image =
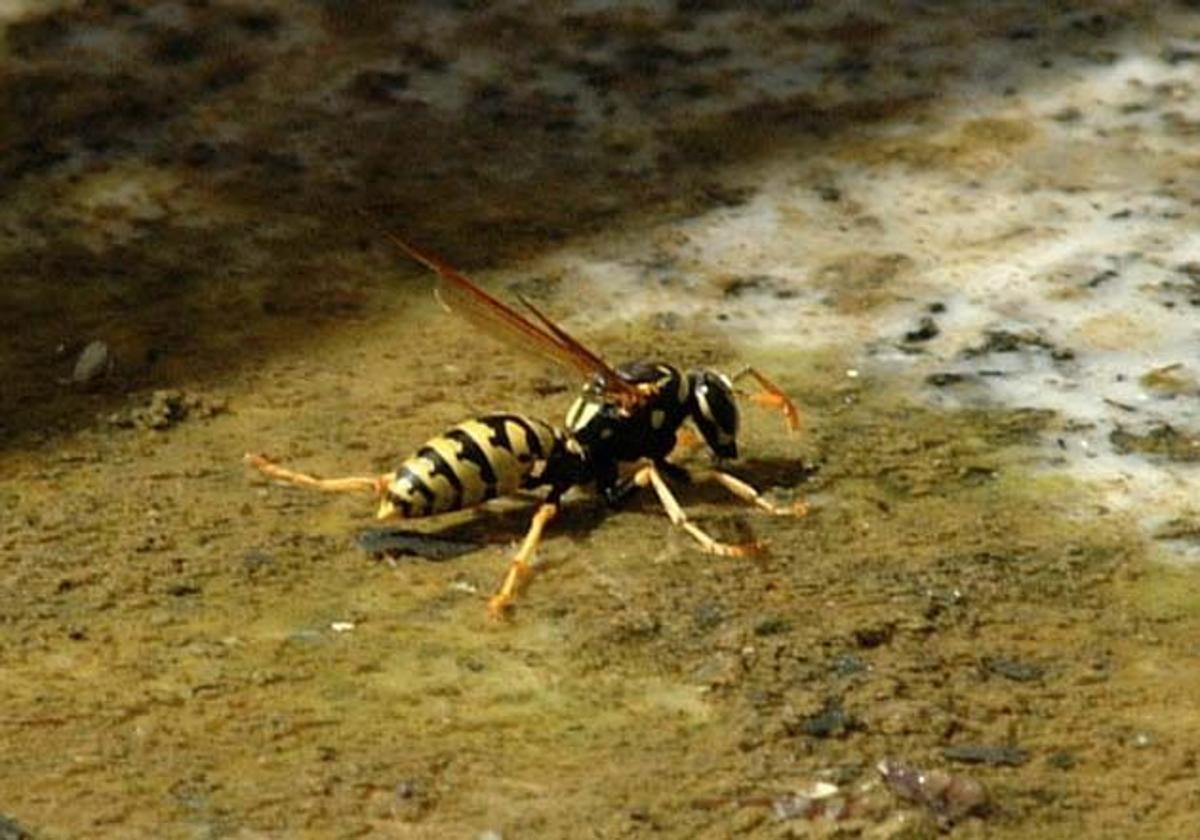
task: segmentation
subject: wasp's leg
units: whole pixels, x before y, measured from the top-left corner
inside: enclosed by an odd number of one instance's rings
[[[517,593],[534,569],[533,558],[540,542],[543,530],[550,520],[556,515],[558,508],[556,504],[548,502],[541,505],[533,516],[530,527],[517,553],[512,560],[502,586],[488,602],[488,613],[495,618],[501,617],[507,609],[511,607]]]
[[[648,464],[638,470],[633,479],[638,486],[652,486],[672,523],[684,530],[699,542],[705,552],[725,556],[746,556],[759,552],[763,547],[762,543],[739,544],[722,543],[716,540],[690,521],[662,477],[656,465]]]
[[[779,410],[783,413],[787,425],[790,431],[798,431],[802,425],[798,409],[792,401],[782,390],[763,374],[751,366],[746,366],[732,377],[735,381],[748,374],[755,379],[762,390],[749,396],[752,401],[762,406]]]
[[[645,481],[639,483],[637,472],[624,478],[603,489],[602,493],[605,500],[610,506],[615,508],[621,506],[634,493],[645,486]],[[670,462],[661,460],[656,462],[658,470],[670,480],[685,484],[691,483],[692,479],[691,473],[685,468]]]
[[[666,461],[658,461],[654,463],[661,477],[682,484],[691,484],[693,481],[692,473],[685,467]]]
[[[632,476],[614,483],[605,488],[601,492],[603,499],[608,506],[614,509],[621,507],[640,487]]]
[[[790,505],[780,506],[773,503],[766,498],[750,484],[728,473],[714,470],[704,473],[701,477],[707,480],[713,480],[719,483],[734,495],[748,502],[773,515],[805,516],[809,510],[808,502],[802,499]]]
[[[292,484],[328,492],[369,492],[377,496],[382,496],[387,486],[394,479],[395,474],[391,473],[373,477],[348,477],[329,479],[323,479],[290,470],[280,466],[261,454],[245,453],[244,462],[270,478]]]

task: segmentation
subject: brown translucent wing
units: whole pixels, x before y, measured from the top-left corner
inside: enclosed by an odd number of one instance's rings
[[[620,377],[603,359],[572,337],[523,297],[522,302],[540,322],[540,327],[436,257],[420,250],[394,235],[387,234],[392,241],[412,258],[434,271],[439,276],[438,297],[444,306],[463,317],[488,334],[523,351],[546,358],[587,377],[598,376],[603,383],[604,392],[613,397],[624,406],[630,407],[642,399],[642,394],[637,388]]]

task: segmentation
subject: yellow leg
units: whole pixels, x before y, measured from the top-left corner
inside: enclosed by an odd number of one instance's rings
[[[747,556],[761,551],[763,547],[762,543],[738,544],[730,544],[717,541],[689,520],[686,514],[666,484],[654,464],[647,464],[636,472],[633,479],[636,484],[643,487],[652,486],[672,523],[684,530],[697,540],[705,552],[725,556]]]
[[[533,559],[545,527],[556,514],[558,509],[554,503],[543,503],[533,515],[530,527],[517,553],[513,558],[501,588],[489,601],[488,606],[489,616],[500,619],[511,606],[519,590],[533,571]]]
[[[778,506],[763,497],[753,486],[730,474],[720,471],[711,471],[702,474],[700,478],[716,481],[736,496],[748,502],[773,515],[788,515],[801,517],[806,515],[809,510],[808,503],[802,499],[790,505],[784,506]]]
[[[746,375],[752,376],[758,383],[762,390],[749,396],[752,401],[765,407],[777,409],[783,413],[787,425],[790,431],[795,432],[801,428],[802,424],[798,409],[788,396],[776,385],[764,375],[751,366],[747,366],[732,377],[736,380]]]
[[[247,464],[272,479],[327,492],[353,492],[366,491],[378,496],[382,496],[389,482],[394,479],[394,472],[374,477],[349,477],[330,479],[322,479],[284,468],[260,454],[246,453],[243,460]]]

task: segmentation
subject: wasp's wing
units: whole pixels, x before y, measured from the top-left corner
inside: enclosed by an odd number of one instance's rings
[[[526,300],[521,300],[541,322],[543,326],[534,323],[441,260],[412,246],[394,235],[388,234],[390,239],[411,257],[436,272],[439,278],[438,297],[444,306],[470,321],[485,332],[521,350],[549,358],[559,364],[585,376],[598,376],[604,382],[604,390],[628,407],[642,398],[641,391],[623,379],[602,359],[568,334]]]
[[[624,390],[636,393],[636,389],[622,378],[598,356],[556,324],[523,295],[517,295],[518,299],[541,323],[544,329],[558,344],[583,363],[593,372],[599,374],[605,381],[605,388],[619,394]]]

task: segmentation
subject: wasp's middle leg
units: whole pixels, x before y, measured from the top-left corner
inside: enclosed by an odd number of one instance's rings
[[[530,527],[517,553],[512,560],[502,586],[488,602],[488,613],[495,618],[501,617],[511,606],[519,590],[527,578],[531,576],[534,568],[533,559],[540,541],[544,528],[557,513],[558,505],[552,502],[546,502],[541,505],[533,516]]]
[[[763,547],[761,543],[739,544],[723,543],[715,539],[689,520],[686,514],[670,490],[655,464],[651,463],[639,468],[633,477],[633,482],[639,486],[652,486],[672,523],[684,530],[699,542],[705,552],[725,556],[746,556],[759,552]]]

